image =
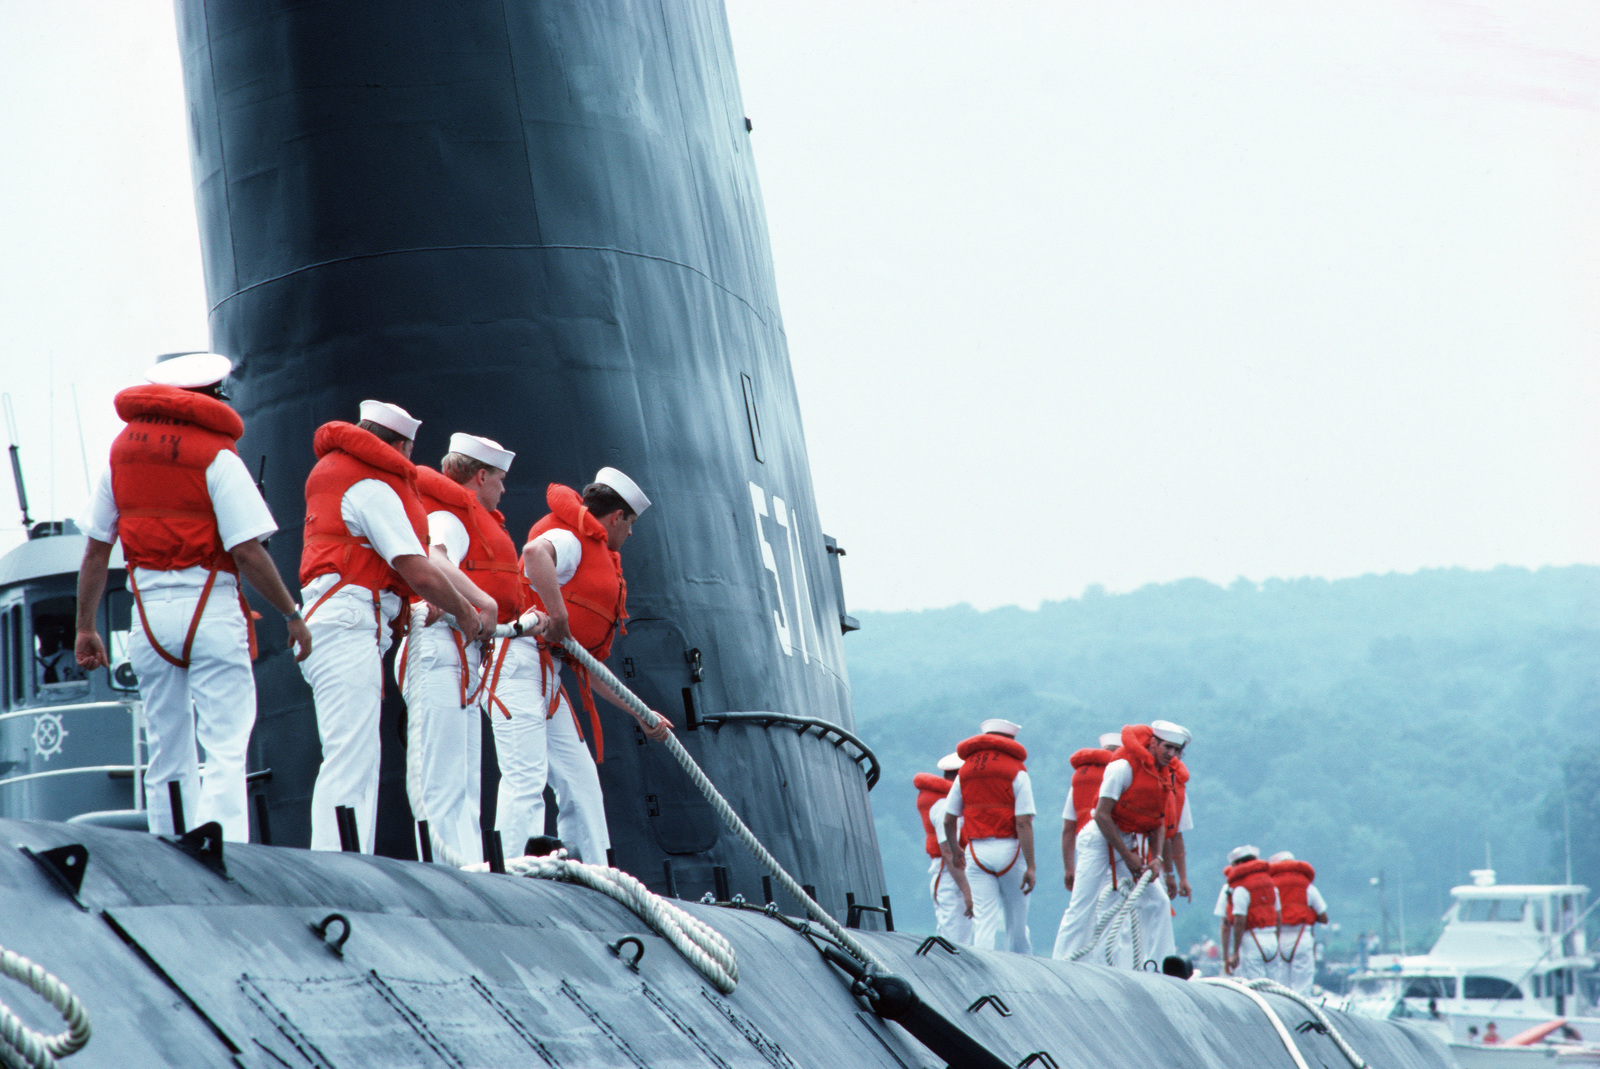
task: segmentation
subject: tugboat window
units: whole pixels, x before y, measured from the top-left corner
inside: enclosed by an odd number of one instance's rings
[[[13,705],[19,704],[25,699],[24,681],[26,677],[23,656],[23,610],[21,604],[12,607],[9,613],[9,674],[11,689],[11,701]]]
[[[75,631],[75,597],[56,597],[39,600],[32,605],[34,656],[36,687],[83,681],[87,674],[77,666],[74,649]]]

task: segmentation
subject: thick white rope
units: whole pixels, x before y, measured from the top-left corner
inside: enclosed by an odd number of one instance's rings
[[[1223,986],[1237,991],[1251,999],[1267,1016],[1298,1069],[1310,1069],[1304,1059],[1287,1028],[1268,1002],[1249,985],[1244,982],[1232,978],[1218,977],[1201,977],[1192,982]]]
[[[827,931],[830,936],[859,960],[880,972],[888,972],[888,968],[808,895],[802,887],[781,865],[761,843],[718,790],[673,733],[669,733],[662,742],[725,822],[745,844],[778,883],[805,908],[807,914]],[[573,639],[567,638],[562,645],[579,663],[623,700],[646,727],[655,727],[659,717],[621,683],[610,670]],[[511,625],[502,625],[495,634],[512,634]]]
[[[418,652],[414,640],[422,629],[428,606],[420,602],[412,608],[406,643],[406,667],[402,686],[407,708],[406,788],[413,819],[428,822],[430,844],[434,859],[458,868],[470,863],[452,849],[435,830],[426,810],[423,779],[424,718],[418,714],[424,703],[421,697],[422,682]],[[412,700],[410,695],[416,695],[418,700]]]
[[[1247,986],[1255,990],[1275,994],[1289,999],[1299,1004],[1315,1016],[1331,1039],[1354,1069],[1367,1069],[1367,1063],[1344,1039],[1320,1006],[1307,997],[1270,978],[1257,978],[1246,982]]]
[[[8,949],[0,949],[0,972],[24,984],[55,1007],[68,1025],[68,1030],[49,1037],[24,1025],[4,1002],[0,1000],[0,1055],[10,1062],[27,1066],[31,1069],[54,1069],[58,1059],[73,1054],[90,1040],[91,1027],[87,1012],[80,1001],[63,982],[32,961]]]
[[[732,993],[738,982],[738,967],[733,947],[722,934],[663,897],[655,894],[629,873],[604,866],[587,864],[561,856],[524,857],[506,860],[506,873],[527,877],[562,880],[581,884],[605,894],[631,909],[667,940],[703,975],[724,994]],[[481,863],[465,867],[466,871],[489,872],[488,864]]]
[[[1115,965],[1114,954],[1117,938],[1124,919],[1131,919],[1135,969],[1139,967],[1139,957],[1142,950],[1138,923],[1135,913],[1135,903],[1153,877],[1153,870],[1147,867],[1132,887],[1124,894],[1120,894],[1115,904],[1100,913],[1090,939],[1067,958],[1070,962],[1089,956],[1103,941],[1105,947],[1104,955],[1107,965]],[[1096,910],[1101,910],[1104,902],[1115,890],[1108,884],[1096,901]]]

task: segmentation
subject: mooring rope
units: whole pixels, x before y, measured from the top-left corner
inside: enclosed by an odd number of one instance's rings
[[[54,1006],[68,1025],[67,1031],[47,1036],[28,1027],[0,1000],[0,1055],[7,1063],[35,1069],[54,1069],[58,1060],[79,1051],[90,1039],[91,1027],[87,1011],[80,1001],[62,981],[29,959],[8,949],[0,949],[0,972],[24,984]]]

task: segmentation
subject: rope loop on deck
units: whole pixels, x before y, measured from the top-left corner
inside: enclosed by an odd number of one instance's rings
[[[88,1013],[81,1002],[62,981],[29,959],[8,949],[0,948],[0,973],[24,984],[51,1004],[62,1016],[68,1026],[67,1031],[48,1036],[25,1026],[4,1002],[0,1000],[0,1061],[33,1069],[54,1069],[58,1059],[71,1055],[87,1044],[92,1033]]]

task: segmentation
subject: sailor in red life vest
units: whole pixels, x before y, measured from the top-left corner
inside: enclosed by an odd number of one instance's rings
[[[1278,955],[1271,975],[1277,981],[1301,994],[1308,993],[1314,982],[1316,969],[1314,925],[1329,923],[1326,904],[1318,889],[1312,883],[1316,874],[1309,863],[1297,860],[1290,851],[1281,851],[1268,858],[1271,877],[1278,893],[1280,918]]]
[[[1222,931],[1224,938],[1225,968],[1227,972],[1247,979],[1270,978],[1278,949],[1278,898],[1268,862],[1259,860],[1259,852],[1255,846],[1241,846],[1228,853],[1229,866],[1224,870],[1225,883],[1214,911],[1222,920]]]
[[[1027,922],[1027,897],[1037,883],[1033,837],[1034,797],[1025,765],[1026,751],[1014,738],[1020,726],[1002,719],[989,719],[980,724],[980,734],[960,743],[956,753],[964,760],[945,802],[945,838],[958,842],[965,850],[952,853],[953,869],[964,869],[973,904],[973,945],[987,949],[1007,949],[1027,955],[1033,952]],[[1002,915],[1007,934],[1007,946],[1000,946],[998,938]]]
[[[1166,882],[1169,899],[1175,900],[1179,897],[1192,900],[1192,890],[1187,878],[1186,855],[1184,833],[1193,828],[1192,812],[1187,793],[1188,770],[1181,758],[1175,756],[1166,768],[1171,789],[1165,823],[1164,861],[1166,865]],[[1168,728],[1189,736],[1188,730],[1167,721],[1153,721],[1152,728]]]
[[[951,753],[937,763],[942,775],[917,773],[913,782],[918,790],[917,805],[924,829],[926,851],[930,857],[930,890],[936,917],[936,933],[953,942],[971,946],[973,931],[973,906],[970,888],[964,868],[957,866],[954,860],[958,847],[949,840],[945,830],[946,798],[963,763],[960,755]]]
[[[248,841],[246,751],[256,712],[252,620],[237,581],[241,575],[287,620],[289,637],[302,661],[311,652],[312,638],[262,541],[278,528],[234,446],[244,427],[219,388],[232,367],[224,355],[186,354],[160,363],[145,374],[150,384],[123,390],[115,399],[117,412],[128,424],[112,446],[109,470],[99,481],[82,526],[89,539],[78,578],[76,661],[85,670],[107,666],[109,657],[95,624],[113,544],[121,538],[140,623],[130,639],[129,654],[144,700],[149,753],[144,795],[150,832],[174,832],[168,783],[180,783],[187,828],[216,820],[227,840]],[[207,753],[204,777],[197,766],[196,742]]]
[[[416,490],[416,469],[409,458],[419,422],[398,406],[371,400],[361,402],[359,424],[333,421],[317,429],[312,446],[319,459],[307,478],[305,527],[300,572],[306,619],[316,643],[315,652],[299,666],[313,691],[323,758],[312,795],[312,849],[340,850],[336,808],[353,808],[361,851],[373,853],[380,757],[379,718],[383,689],[382,658],[393,641],[392,624],[404,628],[402,612],[413,592],[456,618],[465,643],[493,621],[493,612],[477,610],[424,547],[428,535],[426,513]]]
[[[1120,734],[1116,732],[1099,735],[1098,748],[1080,749],[1071,756],[1070,762],[1073,772],[1069,794],[1063,811],[1062,850],[1065,888],[1070,892],[1075,884],[1075,863],[1077,834],[1091,821],[1105,767],[1114,760],[1114,752],[1120,744]]]
[[[1077,838],[1074,894],[1059,926],[1052,957],[1065,960],[1092,938],[1100,896],[1107,887],[1129,888],[1148,867],[1154,873],[1135,907],[1144,938],[1143,957],[1160,962],[1171,952],[1170,901],[1162,884],[1161,858],[1168,787],[1164,768],[1183,749],[1186,734],[1167,730],[1158,733],[1146,725],[1128,725],[1121,730],[1121,746],[1103,774],[1094,815]]]
[[[526,692],[538,698],[504,715],[492,715],[502,774],[496,821],[504,842],[520,848],[528,837],[544,833],[544,776],[555,793],[558,809],[558,836],[569,851],[588,863],[605,865],[610,842],[596,762],[603,759],[603,739],[590,688],[630,715],[634,713],[604,685],[580,675],[580,685],[596,752],[592,755],[559,679],[559,642],[572,636],[600,661],[605,659],[626,618],[626,587],[619,554],[636,520],[652,503],[635,482],[616,468],[604,467],[582,494],[554,483],[546,491],[551,512],[532,527],[521,557],[534,594],[534,605],[548,616],[543,644],[546,653],[536,687]],[[671,721],[661,716],[655,728],[643,728],[647,737],[660,741],[671,731]]]
[[[411,736],[420,739],[419,753],[406,756],[419,762],[421,801],[413,800],[414,816],[428,821],[430,836],[463,861],[477,860],[482,848],[479,811],[482,727],[480,701],[481,645],[465,642],[441,615],[414,602],[411,630],[396,666],[409,716],[418,718]],[[493,611],[495,622],[513,623],[525,608],[519,556],[497,508],[505,489],[505,477],[515,454],[489,439],[455,432],[437,471],[418,465],[417,490],[427,512],[430,556],[479,611]]]

